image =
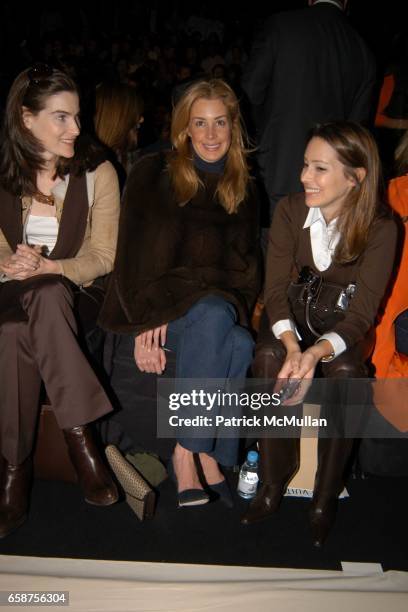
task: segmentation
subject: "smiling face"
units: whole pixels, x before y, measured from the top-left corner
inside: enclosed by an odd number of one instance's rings
[[[231,127],[227,109],[225,105],[221,99],[211,99],[199,98],[192,104],[188,129],[188,134],[191,139],[192,146],[199,157],[208,162],[215,162],[222,158],[229,150],[231,143]]]
[[[49,96],[46,100],[45,107],[36,114],[31,113],[28,109],[23,108],[23,120],[26,128],[30,130],[37,140],[40,141],[44,149],[43,157],[46,162],[55,162],[59,157],[70,158],[74,156],[74,144],[76,139],[80,132],[79,125],[79,99],[77,94],[73,92],[65,91]]]
[[[305,151],[304,166],[301,175],[301,181],[304,187],[306,205],[311,208],[319,207],[327,222],[337,217],[347,196],[356,183],[351,177],[347,177],[345,173],[345,166],[339,161],[335,149],[324,140],[318,137],[313,137],[309,142]]]

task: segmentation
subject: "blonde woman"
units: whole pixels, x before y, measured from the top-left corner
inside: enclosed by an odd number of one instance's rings
[[[259,289],[260,273],[258,254],[258,218],[254,190],[248,172],[238,102],[231,88],[220,79],[195,82],[182,95],[173,112],[171,133],[174,151],[166,155],[162,153],[149,156],[137,163],[130,174],[125,192],[119,239],[119,247],[111,285],[101,318],[102,325],[114,331],[135,334],[134,355],[137,367],[142,371],[161,374],[166,366],[165,348],[176,352],[176,377],[181,378],[244,378],[252,359],[253,340],[246,326]],[[201,440],[178,440],[171,460],[178,485],[178,506],[192,506],[209,502],[209,497],[198,477],[193,453],[198,453],[207,484],[230,506],[232,502],[220,465],[236,464],[238,440],[233,439]]]

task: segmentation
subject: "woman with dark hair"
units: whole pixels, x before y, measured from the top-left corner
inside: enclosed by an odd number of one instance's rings
[[[0,403],[0,446],[3,463],[0,486],[0,538],[17,528],[26,520],[32,472],[32,451],[39,408],[40,388],[43,380],[58,423],[63,430],[71,458],[87,502],[98,505],[108,505],[117,501],[117,489],[99,455],[88,424],[111,410],[111,405],[78,343],[76,318],[87,312],[87,301],[94,304],[98,292],[92,292],[92,282],[111,272],[115,251],[119,205],[119,194],[116,173],[108,162],[102,163],[97,147],[83,146],[80,154],[74,148],[79,132],[79,98],[75,83],[65,74],[44,65],[38,65],[21,73],[14,82],[8,96],[0,153]],[[79,293],[80,309],[74,308],[74,296]]]
[[[166,366],[166,350],[176,351],[176,378],[244,378],[252,359],[253,341],[246,327],[259,290],[260,272],[257,241],[258,221],[254,189],[248,173],[238,102],[231,88],[220,79],[193,83],[181,96],[173,111],[171,134],[174,151],[146,156],[134,166],[126,186],[119,232],[118,250],[112,280],[101,316],[101,325],[117,332],[134,334],[134,358],[140,371],[161,374]],[[232,500],[219,465],[234,465],[237,459],[238,439],[181,439],[176,445],[171,459],[178,485],[178,506],[192,506],[209,502],[209,497],[199,479],[193,454],[197,452],[207,485],[231,506]]]
[[[327,378],[364,378],[368,376],[366,363],[373,349],[373,329],[380,303],[384,295],[394,262],[396,241],[396,224],[382,205],[379,195],[380,162],[376,145],[370,133],[358,124],[343,121],[325,124],[314,128],[306,148],[301,178],[305,193],[288,196],[281,200],[275,212],[269,236],[265,294],[265,315],[262,322],[253,367],[254,376],[261,379],[281,379],[276,386],[291,395],[283,405],[296,407],[301,404],[308,385],[300,381],[311,381],[317,372]],[[335,518],[337,498],[343,487],[343,474],[352,449],[353,440],[345,437],[332,438],[320,436],[318,443],[318,464],[310,516],[314,545],[321,546]],[[299,467],[299,439],[295,436],[291,438],[259,439],[262,487],[241,521],[246,525],[265,519],[276,511],[290,481]],[[342,395],[334,397],[338,419],[346,408],[342,403]],[[362,398],[356,398],[355,405],[362,405]]]

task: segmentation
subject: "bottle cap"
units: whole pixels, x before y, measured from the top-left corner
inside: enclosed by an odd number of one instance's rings
[[[249,451],[247,455],[247,461],[251,462],[249,463],[254,463],[258,461],[258,459],[259,455],[257,451],[252,451]]]

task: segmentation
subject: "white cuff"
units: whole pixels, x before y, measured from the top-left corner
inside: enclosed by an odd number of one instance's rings
[[[295,334],[297,338],[299,338],[299,334],[298,333],[295,325],[292,320],[288,319],[284,319],[286,320],[280,320],[275,323],[272,327],[272,331],[277,339],[279,339],[282,333],[287,331],[291,331]]]
[[[329,341],[333,348],[334,358],[338,357],[342,353],[347,349],[346,344],[340,335],[335,332],[329,332],[319,337],[318,341],[327,340]]]

